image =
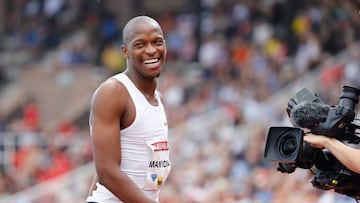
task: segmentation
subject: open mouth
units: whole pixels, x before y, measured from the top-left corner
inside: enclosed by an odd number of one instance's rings
[[[160,58],[155,58],[157,59],[152,59],[144,60],[144,64],[148,65],[149,64],[154,64],[159,62],[160,60]]]

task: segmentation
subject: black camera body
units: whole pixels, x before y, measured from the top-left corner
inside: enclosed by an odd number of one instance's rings
[[[360,144],[360,138],[357,134],[356,130],[360,128],[355,119],[355,108],[359,101],[360,90],[354,87],[344,85],[343,90],[339,97],[339,104],[336,106],[331,106],[326,104],[319,98],[311,93],[305,88],[300,91],[288,101],[287,113],[288,113],[290,120],[294,127],[290,127],[274,126],[269,128],[264,154],[266,160],[278,162],[278,170],[283,173],[293,173],[296,168],[312,169],[314,176],[311,181],[313,187],[325,190],[334,189],[335,192],[349,196],[360,200],[360,175],[350,170],[337,160],[328,150],[315,148],[303,141],[303,137],[306,136],[302,128],[310,129],[311,133],[319,135],[323,135],[337,139],[341,141],[356,144]]]

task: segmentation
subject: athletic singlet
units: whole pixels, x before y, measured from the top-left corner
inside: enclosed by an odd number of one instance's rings
[[[120,131],[121,135],[121,148],[122,158],[120,168],[147,196],[154,200],[158,200],[159,192],[160,188],[167,178],[171,168],[169,157],[168,130],[167,121],[164,109],[160,99],[159,92],[155,91],[156,98],[159,104],[156,107],[150,104],[145,97],[125,74],[121,73],[111,77],[122,83],[127,89],[135,105],[136,111],[135,119],[131,125]],[[106,188],[97,182],[97,189],[86,200],[101,203],[117,203],[122,202]]]

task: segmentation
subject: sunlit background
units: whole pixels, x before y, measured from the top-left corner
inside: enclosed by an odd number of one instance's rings
[[[356,0],[129,0],[0,0],[0,203],[84,203],[91,181],[95,173],[88,127],[88,120],[90,97],[95,88],[109,76],[124,70],[125,61],[121,54],[122,26],[132,17],[138,15],[148,15],[158,20],[164,31],[168,49],[168,60],[159,81],[159,88],[163,95],[167,110],[171,145],[172,173],[162,189],[160,203],[354,203],[354,199],[333,192],[313,188],[309,181],[312,176],[308,170],[298,168],[293,174],[283,174],[275,170],[277,165],[264,160],[263,153],[269,125],[291,126],[286,113],[287,100],[304,87],[316,93],[322,100],[331,105],[336,105],[343,83],[350,83],[360,86],[360,50],[357,44],[360,36],[360,2]]]

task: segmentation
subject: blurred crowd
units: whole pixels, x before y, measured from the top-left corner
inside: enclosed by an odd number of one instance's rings
[[[170,128],[170,133],[173,170],[162,191],[160,202],[165,203],[218,203],[284,203],[300,202],[317,203],[347,203],[355,200],[331,191],[324,191],[311,187],[311,173],[307,170],[297,169],[294,174],[283,174],[277,171],[275,165],[264,160],[262,155],[269,125],[290,125],[285,110],[286,106],[279,106],[267,101],[274,95],[290,85],[296,80],[315,71],[319,73],[314,91],[323,101],[336,106],[344,81],[360,88],[360,50],[357,44],[360,32],[359,2],[350,0],[255,1],[247,0],[232,1],[202,0],[197,12],[157,13],[152,14],[163,27],[168,48],[168,61],[159,81],[159,87],[164,96]],[[86,64],[102,70],[108,75],[123,71],[125,67],[124,59],[121,55],[121,26],[115,15],[95,9],[100,3],[78,0],[17,0],[7,2],[6,23],[3,36],[7,41],[2,49],[25,50],[32,56],[32,65],[49,50],[60,50],[54,68],[63,70],[75,67],[79,64]],[[92,161],[90,141],[87,126],[79,126],[73,122],[64,121],[52,130],[41,126],[36,100],[29,100],[18,115],[17,119],[7,123],[0,116],[0,150],[2,154],[0,185],[0,199],[34,185],[70,171]],[[79,29],[87,33],[79,43],[64,43],[65,39]],[[3,142],[8,134],[16,137],[11,144]],[[343,50],[347,50],[346,61],[338,60]],[[5,153],[10,145],[15,153],[9,154]],[[10,160],[11,165],[4,165],[4,160]],[[0,61],[0,67],[8,67]]]

